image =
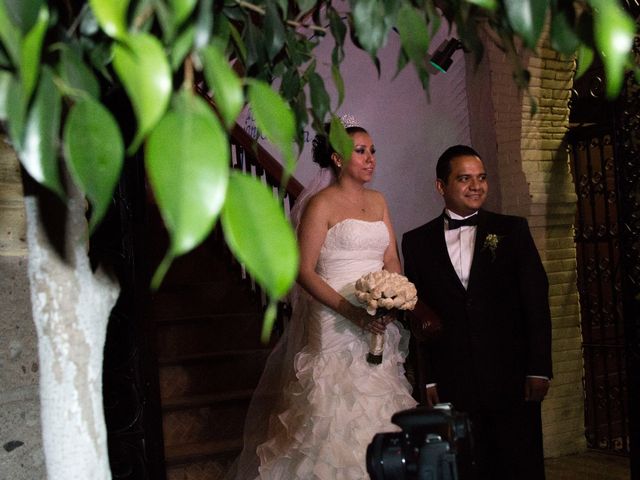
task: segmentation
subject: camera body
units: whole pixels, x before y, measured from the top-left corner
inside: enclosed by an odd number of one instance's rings
[[[419,407],[399,412],[393,415],[391,421],[401,428],[402,432],[389,432],[376,434],[367,449],[367,470],[372,480],[463,480],[472,478],[472,441],[470,423],[466,414],[454,410],[451,404],[438,404],[432,409],[425,407]]]

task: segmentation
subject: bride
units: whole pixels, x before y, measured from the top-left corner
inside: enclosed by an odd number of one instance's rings
[[[408,332],[389,315],[375,320],[354,299],[354,283],[362,274],[383,269],[399,273],[401,268],[394,234],[385,200],[381,193],[364,187],[372,179],[376,165],[375,148],[369,134],[349,117],[342,120],[355,145],[351,158],[346,161],[331,149],[326,136],[317,136],[313,143],[313,158],[321,167],[321,173],[307,190],[316,195],[302,195],[292,216],[297,227],[301,256],[298,284],[302,287],[295,296],[291,324],[270,358],[251,405],[245,428],[245,448],[238,462],[236,478],[293,479],[366,479],[366,449],[376,432],[399,430],[389,421],[393,413],[416,406],[403,366],[407,350]],[[385,341],[382,365],[367,364],[366,357],[371,333],[384,333]]]

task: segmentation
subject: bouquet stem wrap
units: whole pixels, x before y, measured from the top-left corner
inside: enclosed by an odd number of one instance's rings
[[[417,301],[417,292],[414,284],[409,281],[405,276],[382,270],[363,275],[355,284],[355,295],[359,302],[365,305],[367,312],[371,315],[378,317],[383,316],[394,309],[403,310],[413,310]],[[370,346],[367,361],[373,364],[382,364],[384,340],[384,335],[371,333]]]
[[[384,334],[378,334],[372,333],[370,337],[369,350],[366,359],[368,363],[375,364],[381,364],[383,358],[384,338]]]

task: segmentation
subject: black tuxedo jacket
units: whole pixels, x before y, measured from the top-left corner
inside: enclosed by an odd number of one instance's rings
[[[526,219],[479,210],[474,253],[467,290],[461,283],[450,260],[444,236],[444,217],[440,216],[428,223],[403,235],[402,244],[406,275],[417,287],[419,299],[431,307],[442,319],[442,333],[427,345],[426,379],[428,383],[437,383],[440,402],[452,402],[457,409],[468,411],[501,409],[505,406],[521,402],[524,397],[524,383],[527,375],[552,376],[551,357],[551,329],[547,277],[529,230]],[[497,235],[497,245],[493,250],[486,244],[488,235]]]

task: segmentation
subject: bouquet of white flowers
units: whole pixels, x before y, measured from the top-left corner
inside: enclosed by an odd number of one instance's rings
[[[355,288],[356,299],[365,306],[368,313],[373,316],[382,316],[394,309],[403,310],[413,310],[417,302],[417,291],[414,284],[401,274],[381,270],[366,274],[356,281]],[[367,359],[368,363],[381,364],[384,342],[384,335],[371,334],[370,349]]]

